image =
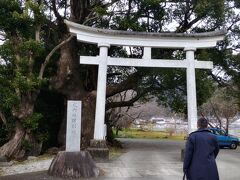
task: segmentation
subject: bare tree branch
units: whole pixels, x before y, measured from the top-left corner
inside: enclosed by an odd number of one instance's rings
[[[44,72],[46,67],[50,60],[53,54],[60,48],[71,40],[71,39],[75,36],[71,35],[66,39],[64,40],[53,49],[47,56],[44,62],[41,67],[39,74],[39,78],[42,79],[43,77]]]
[[[206,119],[208,120],[208,125],[213,128],[215,127],[210,123],[210,122],[208,118],[206,117],[202,111],[200,111],[201,116]]]
[[[86,16],[84,23],[83,21],[83,25],[86,25],[88,22],[97,18],[99,18],[99,16],[98,15],[91,17],[93,15],[94,11],[91,11],[87,17]]]
[[[213,104],[211,100],[210,99],[210,103],[212,107],[213,112],[219,123],[221,129],[222,125],[222,121],[219,116],[218,117],[217,111]]]
[[[139,113],[138,114],[136,117],[134,117],[126,113],[123,115],[126,115],[132,119],[133,121],[138,118],[140,117],[140,115],[144,112],[142,111]]]
[[[228,31],[231,30],[234,25],[236,25],[237,22],[240,21],[240,15],[238,14],[234,19],[230,26],[227,28]]]

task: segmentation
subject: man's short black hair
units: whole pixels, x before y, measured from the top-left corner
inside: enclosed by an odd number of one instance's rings
[[[208,120],[204,118],[200,118],[200,120],[199,118],[197,122],[198,128],[207,128],[208,126]]]

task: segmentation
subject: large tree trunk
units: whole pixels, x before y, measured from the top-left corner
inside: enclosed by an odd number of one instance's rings
[[[32,132],[29,131],[24,128],[18,120],[16,123],[16,125],[15,130],[13,135],[8,142],[3,145],[0,149],[0,155],[3,156],[3,155],[8,157],[10,158],[21,159],[25,157],[30,155],[32,156],[36,156],[40,154],[42,149],[42,142],[38,141]]]
[[[83,104],[82,109],[82,132],[81,130],[82,139],[81,143],[83,147],[87,147],[90,143],[90,141],[93,137],[94,129],[95,109],[96,103],[96,96],[97,74],[97,67],[83,67],[86,69],[80,69],[79,57],[78,52],[80,47],[75,38],[60,48],[60,57],[58,63],[58,68],[56,76],[52,79],[51,84],[56,90],[62,94],[68,99],[65,100],[81,100]],[[75,22],[82,24],[88,19],[90,14],[91,14],[94,2],[90,3],[92,1],[86,0],[80,0],[82,1],[74,0],[70,0],[71,11],[69,20]],[[62,121],[61,129],[59,132],[59,139],[61,144],[65,144],[65,136],[66,124],[66,115]],[[68,32],[63,32],[66,36]],[[58,26],[62,29],[62,25]]]
[[[16,123],[15,132],[11,139],[5,144],[0,148],[0,155],[2,156],[4,155],[10,158],[15,157],[23,156],[20,154],[23,154],[21,147],[22,147],[22,143],[24,139],[26,132],[19,122],[17,121]]]
[[[66,144],[65,145],[66,141],[65,143],[66,139],[66,109],[67,107],[65,102],[64,105],[64,111],[62,119],[61,117],[60,127],[58,133],[58,138],[57,136],[58,144],[61,146],[65,146]]]
[[[20,102],[18,106],[13,108],[12,113],[13,116],[20,120],[22,120],[26,118],[31,116],[33,114],[34,108],[35,103],[37,98],[40,91],[38,90],[36,91],[28,92],[24,94],[18,95],[21,96]]]
[[[82,129],[81,136],[82,134],[82,139],[81,143],[83,147],[87,147],[89,145],[90,141],[93,137],[94,128],[95,109],[96,93],[95,91],[87,91],[84,85],[85,78],[83,74],[80,69],[79,58],[77,51],[78,46],[75,38],[73,40],[66,44],[61,48],[61,54],[60,58],[58,62],[58,68],[57,75],[51,79],[51,84],[58,92],[62,94],[66,97],[65,110],[65,115],[62,120],[58,138],[60,140],[59,144],[65,145],[66,123],[66,112],[67,108],[66,105],[68,100],[82,100]]]
[[[33,114],[35,102],[37,97],[39,93],[39,91],[34,91],[36,92],[29,92],[21,96],[21,100],[19,105],[18,106],[18,107],[13,108],[12,112],[13,116],[17,119],[16,121],[14,134],[13,135],[7,143],[3,145],[0,149],[0,155],[4,155],[10,158],[22,158],[28,155],[33,155],[35,156],[40,154],[42,149],[42,142],[39,142],[36,138],[31,130],[27,129],[28,128],[23,127],[22,123],[25,119],[30,117]]]
[[[94,94],[89,92],[86,96],[82,98],[78,96],[74,96],[68,97],[69,100],[81,100],[82,102],[82,107],[81,132],[81,138],[82,136],[81,143],[81,147],[85,148],[89,146],[90,140],[93,139],[94,128],[95,108],[95,96]],[[65,114],[63,118],[62,119],[61,126],[58,135],[58,142],[61,146],[65,146],[66,142],[66,115],[67,107],[65,102]],[[76,95],[79,90],[76,90],[76,92],[73,92],[72,95]],[[67,102],[67,98],[66,100],[66,102]]]

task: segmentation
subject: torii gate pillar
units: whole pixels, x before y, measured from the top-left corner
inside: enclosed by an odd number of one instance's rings
[[[184,51],[186,51],[186,59],[189,64],[188,65],[187,72],[186,77],[187,75],[187,99],[188,117],[188,133],[190,133],[197,129],[197,105],[196,92],[196,88],[195,69],[195,62],[194,53],[196,50],[196,48],[185,48]]]
[[[108,49],[110,46],[109,44],[103,43],[99,43],[98,46],[100,48],[99,59],[100,57],[100,62],[98,68],[98,77],[97,88],[96,107],[95,119],[94,138],[96,140],[105,140],[105,135],[106,137],[105,130],[105,110],[106,98],[106,94],[107,74],[107,65]]]
[[[94,139],[90,141],[90,146],[88,150],[96,161],[109,160],[109,150],[106,143],[105,139],[106,135],[105,114],[106,94],[107,74],[107,66],[108,50],[110,46],[109,44],[105,43],[99,43],[98,46],[100,48],[99,55],[98,77],[97,88],[96,107],[95,118],[94,135]]]

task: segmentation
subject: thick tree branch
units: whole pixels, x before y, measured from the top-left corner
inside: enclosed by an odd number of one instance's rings
[[[131,99],[127,101],[123,101],[115,102],[107,103],[106,106],[106,110],[108,110],[112,108],[121,107],[133,106],[134,105],[134,101],[135,102],[138,100],[147,93],[149,93],[147,92],[151,89],[147,88],[143,91],[138,93],[137,94],[137,95]]]
[[[112,0],[112,1],[104,5],[107,7],[111,6],[117,2],[121,1],[119,0]]]
[[[176,31],[177,33],[181,33],[185,32],[189,29],[196,23],[201,20],[204,16],[204,15],[199,16],[194,19],[193,20],[189,22],[190,18],[194,11],[196,7],[196,5],[191,7],[191,6],[189,1],[186,1],[186,7],[187,5],[186,9],[187,8],[185,12],[184,19],[180,24]]]
[[[52,4],[52,6],[54,14],[59,22],[63,22],[63,18],[62,17],[58,12],[56,6],[56,0],[51,0]]]
[[[110,77],[119,76],[123,74],[121,73],[111,73],[107,74],[108,79]]]
[[[64,40],[53,49],[47,56],[44,62],[41,67],[39,74],[39,78],[42,79],[43,77],[44,72],[46,67],[50,60],[53,54],[60,48],[71,40],[71,39],[75,36],[71,35],[66,39]]]
[[[98,16],[92,16],[94,17],[89,18],[91,17],[86,18],[86,19],[83,23],[83,25],[85,25],[89,22],[98,18],[100,17]]]
[[[140,77],[139,73],[137,72],[131,75],[124,81],[118,84],[112,85],[108,85],[107,88],[106,97],[110,97],[126,90],[133,89],[136,87],[138,80]]]
[[[187,22],[180,24],[181,25],[177,28],[176,32],[178,33],[182,33],[185,32],[189,29],[196,23],[204,17],[200,16],[198,17],[197,17],[190,22],[186,23]]]
[[[227,85],[225,82],[224,83],[221,77],[219,77],[215,76],[212,72],[209,72],[209,74],[213,79],[213,80],[217,82],[220,87],[226,87]]]

